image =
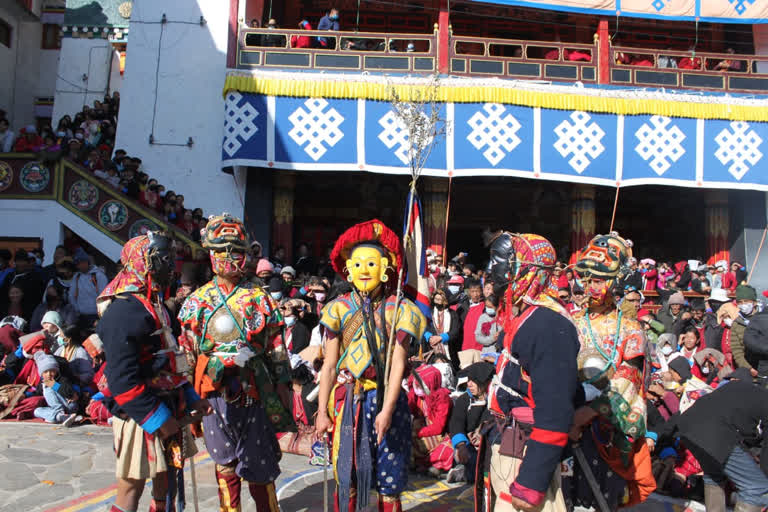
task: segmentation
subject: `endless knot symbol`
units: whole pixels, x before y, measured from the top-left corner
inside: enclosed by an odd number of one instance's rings
[[[508,153],[512,151],[520,144],[521,140],[516,134],[522,125],[510,114],[503,116],[507,110],[502,104],[487,103],[482,107],[488,115],[484,115],[482,111],[477,111],[467,122],[473,131],[466,138],[478,151],[487,145],[489,147],[483,152],[483,156],[495,167]]]
[[[254,122],[259,113],[248,101],[243,101],[242,105],[238,105],[244,97],[238,92],[234,91],[227,92],[225,108],[225,132],[223,149],[231,158],[243,145],[240,139],[245,142],[251,139],[258,130],[258,128]]]
[[[754,4],[755,0],[729,0],[729,3],[735,4],[735,9],[738,14],[741,15],[745,12],[747,8],[745,4]]]
[[[650,118],[650,123],[645,123],[636,131],[635,135],[640,142],[634,149],[647,163],[650,159],[649,165],[660,177],[686,152],[681,143],[686,137],[676,125],[671,125],[671,118],[655,115]]]
[[[574,154],[568,162],[575,171],[580,174],[598,157],[604,152],[605,148],[600,142],[605,133],[595,121],[591,122],[591,117],[587,112],[575,111],[570,115],[573,125],[567,120],[562,121],[554,130],[558,138],[554,145],[555,149],[565,158],[570,154]]]
[[[725,128],[714,138],[719,147],[714,154],[723,165],[731,164],[728,168],[728,172],[738,180],[742,178],[746,172],[762,158],[763,154],[759,148],[763,140],[755,131],[751,129],[749,124],[741,121],[735,121],[730,123],[731,130]]]
[[[333,106],[327,110],[328,102],[321,98],[310,98],[304,104],[309,111],[300,106],[287,118],[294,125],[288,134],[314,161],[318,161],[329,149],[325,146],[333,147],[343,138],[344,134],[339,128],[344,119]]]
[[[379,139],[389,150],[397,146],[394,154],[404,165],[408,165],[410,161],[409,154],[412,151],[417,152],[420,148],[411,148],[409,131],[403,119],[391,110],[379,119],[378,123],[383,129],[378,136]],[[429,129],[429,121],[426,115],[422,112],[417,115],[422,118],[423,123],[415,128],[417,134],[421,133],[418,129]],[[431,143],[434,137],[425,133],[423,137],[418,137],[425,149]],[[408,117],[416,119],[416,113]]]

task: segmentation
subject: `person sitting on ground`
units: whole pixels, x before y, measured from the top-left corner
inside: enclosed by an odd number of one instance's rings
[[[61,339],[63,342],[56,351],[54,355],[67,361],[73,377],[77,380],[76,384],[81,387],[88,387],[92,382],[94,375],[94,371],[93,362],[85,349],[82,345],[84,338],[83,334],[80,328],[76,326],[65,326],[61,333]]]
[[[453,452],[445,437],[452,404],[449,390],[442,386],[442,373],[432,365],[422,365],[413,372],[409,379],[408,405],[413,418],[412,441],[414,460],[418,471],[426,470],[433,476],[438,477],[452,468]]]
[[[34,359],[41,377],[42,394],[48,406],[36,408],[33,413],[35,417],[42,419],[49,423],[60,424],[66,427],[70,427],[80,419],[77,414],[79,397],[72,383],[62,374],[58,361],[53,356],[39,352]]]
[[[482,361],[473,364],[466,368],[460,373],[467,377],[467,390],[455,401],[449,423],[449,429],[456,465],[449,472],[447,479],[449,483],[465,481],[474,482],[477,463],[477,449],[481,440],[479,429],[482,422],[490,418],[490,413],[487,406],[487,398],[488,388],[495,372],[494,365]]]

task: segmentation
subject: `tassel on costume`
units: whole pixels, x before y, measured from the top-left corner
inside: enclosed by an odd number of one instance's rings
[[[384,495],[379,495],[378,502],[378,512],[403,512],[401,501],[399,495],[394,496]]]
[[[241,502],[240,498],[241,486],[241,478],[235,473],[233,468],[226,472],[222,472],[217,465],[216,473],[216,477],[218,484],[218,490],[220,505],[220,512],[241,512]]]
[[[274,482],[265,484],[249,483],[248,485],[251,496],[256,504],[257,512],[280,512],[277,500]]]
[[[339,495],[338,490],[334,492],[333,498],[334,512],[356,512],[357,496],[356,489],[352,488],[351,490],[347,509],[342,509],[339,505]]]

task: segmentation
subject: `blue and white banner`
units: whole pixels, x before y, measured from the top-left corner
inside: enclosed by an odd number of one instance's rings
[[[768,122],[736,121],[667,117],[659,115],[619,115],[491,103],[444,103],[440,111],[447,124],[447,134],[438,138],[422,173],[432,176],[508,176],[617,186],[645,185],[649,184],[712,188],[768,190],[768,167],[765,157],[768,145]],[[231,90],[225,94],[225,134],[222,153],[223,166],[251,166],[309,171],[363,171],[409,174],[407,132],[387,102],[364,99],[304,98],[262,95]]]

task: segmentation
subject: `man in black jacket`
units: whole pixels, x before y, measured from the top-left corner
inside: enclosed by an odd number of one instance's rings
[[[704,472],[706,508],[708,512],[725,512],[725,497],[722,486],[727,478],[737,487],[739,499],[734,510],[738,512],[758,512],[768,504],[768,443],[764,442],[762,429],[768,424],[768,390],[752,384],[749,372],[745,369],[738,369],[728,377],[730,381],[710,394],[701,398],[677,420],[678,433],[700,464]],[[748,451],[748,446],[762,443],[760,466]]]
[[[752,368],[756,369],[759,376],[768,376],[768,309],[757,314],[753,315],[744,333],[745,358]]]

